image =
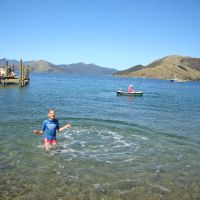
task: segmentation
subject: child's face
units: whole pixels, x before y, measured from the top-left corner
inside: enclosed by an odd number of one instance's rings
[[[50,120],[54,120],[55,118],[55,114],[56,116],[55,111],[50,111],[48,114],[48,116]]]

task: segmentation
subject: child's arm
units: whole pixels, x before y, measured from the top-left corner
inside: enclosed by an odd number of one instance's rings
[[[60,132],[68,128],[71,128],[71,124],[66,124],[66,125],[58,129],[59,133]]]
[[[37,135],[42,135],[43,133],[43,131],[41,130],[34,130],[33,133]]]

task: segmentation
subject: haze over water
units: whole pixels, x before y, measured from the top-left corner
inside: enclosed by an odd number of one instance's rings
[[[200,171],[200,136],[199,131],[200,117],[200,82],[174,83],[163,80],[120,78],[105,76],[72,76],[57,74],[31,74],[29,86],[21,88],[17,86],[0,87],[1,122],[0,131],[0,199],[34,199],[62,200],[89,199],[93,200],[100,199],[108,200],[123,199],[149,200],[162,199],[170,200],[179,199],[200,199],[200,181],[199,177]],[[48,108],[55,108],[61,126],[68,122],[72,123],[73,128],[57,134],[57,148],[45,153],[42,147],[43,136],[34,136],[31,131],[41,128],[42,121],[46,119]],[[144,91],[144,96],[138,97],[116,96],[115,90],[119,88],[126,89],[129,83],[134,85],[135,89]]]

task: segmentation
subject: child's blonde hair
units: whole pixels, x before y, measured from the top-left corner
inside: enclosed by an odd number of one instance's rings
[[[48,108],[48,113],[52,112],[50,111],[56,112],[56,110],[51,108],[49,110]]]

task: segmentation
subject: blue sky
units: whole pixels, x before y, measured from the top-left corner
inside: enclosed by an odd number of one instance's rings
[[[80,62],[89,63],[93,63],[105,67],[115,68],[119,70],[123,70],[138,64],[146,65],[155,60],[170,55],[178,55],[196,57],[200,57],[200,0],[0,0],[0,58],[16,59],[18,60],[22,58],[25,61],[43,59],[55,64],[68,64]]]

